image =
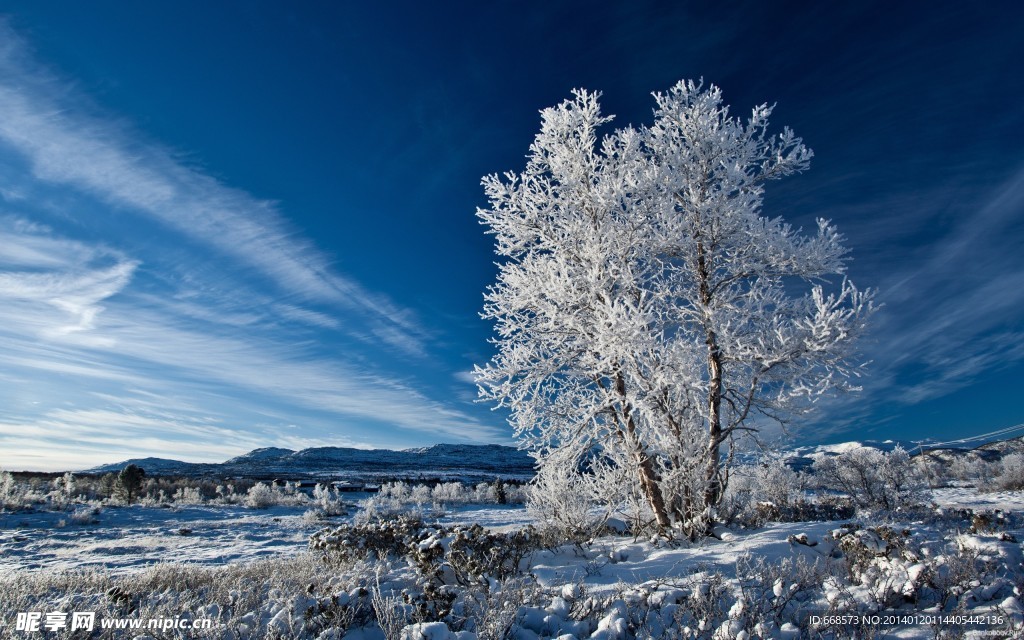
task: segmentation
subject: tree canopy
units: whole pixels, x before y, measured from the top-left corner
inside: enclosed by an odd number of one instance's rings
[[[496,283],[488,289],[483,317],[496,321],[496,356],[476,373],[482,396],[511,410],[511,422],[544,469],[545,464],[576,465],[597,453],[607,464],[631,470],[649,505],[654,525],[663,532],[679,527],[691,536],[707,532],[729,476],[721,455],[741,433],[756,431],[757,416],[781,420],[833,388],[849,388],[858,371],[851,349],[872,310],[871,291],[860,291],[844,278],[847,251],[836,228],[823,219],[811,235],[761,213],[764,184],[807,169],[812,153],[790,130],[768,134],[769,105],[756,106],[747,120],[730,116],[719,89],[690,81],[654,95],[657,105],[652,126],[619,128],[599,140],[597,131],[612,119],[601,114],[598,93],[577,90],[573,98],[545,111],[524,172],[484,177],[489,208],[477,210],[502,259]]]

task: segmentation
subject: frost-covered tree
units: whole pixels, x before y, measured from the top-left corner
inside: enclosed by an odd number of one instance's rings
[[[12,474],[6,470],[0,469],[0,510],[8,508],[17,508],[21,501],[20,496],[21,492]]]
[[[618,129],[598,141],[598,129],[612,119],[601,114],[596,93],[576,91],[573,99],[543,111],[541,130],[531,145],[525,172],[486,176],[482,181],[491,206],[477,213],[495,239],[500,262],[497,282],[487,291],[484,317],[496,321],[498,352],[487,366],[475,369],[482,396],[510,409],[512,424],[543,467],[555,451],[596,452],[633,472],[662,532],[677,526],[693,537],[707,532],[729,477],[722,457],[741,433],[755,429],[757,415],[780,419],[832,388],[845,387],[857,372],[849,349],[871,311],[870,295],[842,278],[847,251],[837,230],[822,219],[812,235],[760,214],[764,183],[806,169],[812,154],[788,128],[776,136],[766,133],[771,107],[757,106],[746,121],[729,115],[718,88],[683,81],[664,94],[655,94],[657,107],[651,127]]]

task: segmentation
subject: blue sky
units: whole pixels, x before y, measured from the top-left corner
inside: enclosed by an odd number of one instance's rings
[[[484,288],[494,277],[492,248],[473,212],[486,203],[478,180],[486,173],[521,169],[542,108],[566,99],[574,86],[604,91],[604,106],[621,124],[649,122],[653,91],[699,76],[721,86],[735,113],[774,101],[773,124],[791,126],[816,153],[810,172],[769,186],[764,213],[806,225],[819,215],[832,219],[849,240],[853,281],[876,288],[885,304],[863,349],[872,363],[862,394],[828,402],[795,433],[799,442],[966,436],[1024,422],[1019,396],[1024,365],[1024,95],[1024,6],[1014,2],[966,6],[893,3],[460,3],[228,2],[104,3],[0,2],[0,358],[0,467],[64,470],[145,455],[214,462],[260,446],[408,447],[440,442],[512,443],[503,415],[477,403],[468,372],[491,355],[490,327],[478,317]]]

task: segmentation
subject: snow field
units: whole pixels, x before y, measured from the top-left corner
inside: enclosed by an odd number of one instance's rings
[[[308,504],[256,510],[239,505],[207,505],[110,507],[73,521],[81,506],[68,505],[65,510],[0,513],[0,612],[96,610],[99,616],[211,618],[219,625],[207,635],[194,631],[188,637],[231,638],[384,638],[555,638],[568,639],[876,637],[909,638],[962,637],[1024,637],[1024,548],[1024,496],[1020,492],[982,493],[967,487],[947,487],[926,493],[934,505],[881,512],[862,509],[853,519],[812,522],[769,522],[757,527],[717,527],[716,536],[689,544],[605,533],[577,543],[560,543],[553,532],[532,533],[522,556],[496,554],[533,519],[522,505],[463,505],[445,510],[438,520],[383,554],[369,553],[365,538],[345,557],[308,549],[309,536],[353,521],[351,516],[318,521],[305,515]],[[0,638],[26,637],[13,630],[13,613],[0,620]],[[990,510],[983,518],[965,509]],[[621,531],[624,522],[608,520]]]

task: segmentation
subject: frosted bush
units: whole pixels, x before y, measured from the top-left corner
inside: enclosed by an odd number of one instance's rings
[[[0,508],[16,510],[22,508],[22,504],[24,493],[18,485],[10,472],[4,470],[0,470]]]
[[[476,634],[477,640],[503,640],[510,637],[513,625],[522,607],[531,603],[539,597],[539,589],[535,580],[528,576],[517,576],[500,581],[492,581],[488,589],[466,589],[462,605],[463,613],[470,623],[471,631]]]
[[[421,508],[426,504],[430,503],[432,500],[430,487],[423,485],[418,485],[413,488],[410,497],[411,501]]]
[[[562,540],[582,542],[596,535],[607,520],[609,514],[600,510],[594,496],[595,478],[579,471],[576,464],[548,464],[539,468],[527,491],[528,498],[527,507],[531,516],[540,523],[555,530]]]
[[[214,619],[214,629],[156,637],[180,637],[212,639],[237,638],[340,638],[351,627],[364,627],[375,623],[368,589],[376,581],[374,567],[361,563],[327,564],[305,552],[292,557],[212,567],[183,564],[159,564],[131,574],[113,575],[101,569],[31,573],[0,577],[0,611],[95,611],[98,627],[91,637],[108,640],[126,637],[124,629],[99,629],[101,619],[130,617],[143,620],[161,618]],[[0,638],[18,638],[31,636],[15,632],[13,622],[7,627],[0,627]],[[64,633],[52,637],[71,637]]]
[[[921,454],[913,457],[912,461],[922,479],[929,488],[937,488],[947,486],[951,475],[947,464],[927,454]]]
[[[399,503],[411,502],[411,490],[410,485],[400,481],[399,482],[383,483],[377,495],[382,498],[390,498]]]
[[[829,496],[812,497],[809,492],[813,479],[808,473],[794,471],[779,456],[768,456],[764,462],[739,466],[734,469],[722,503],[718,510],[718,518],[729,525],[735,523],[747,527],[761,527],[768,522],[801,521],[842,518],[854,515],[852,505],[847,500]]]
[[[730,618],[753,637],[779,637],[783,626],[794,621],[806,621],[807,614],[816,610],[822,584],[829,574],[824,562],[819,560],[811,562],[804,556],[768,560],[762,557],[754,558],[748,555],[740,555],[736,561],[736,573],[739,590],[737,599],[729,609]]]
[[[922,503],[925,485],[924,480],[904,449],[898,447],[887,453],[868,447],[858,447],[843,452],[835,456],[819,458],[814,464],[813,470],[822,486],[848,494],[860,507],[869,508],[891,509]]]
[[[391,517],[404,514],[422,517],[429,515],[438,515],[446,507],[476,504],[492,504],[504,502],[518,504],[526,502],[526,492],[521,485],[504,483],[499,480],[493,483],[479,483],[475,486],[456,482],[440,483],[432,487],[425,484],[412,484],[400,481],[384,483],[376,494],[363,502],[356,516],[358,521],[364,523],[377,519]]]
[[[992,480],[991,488],[998,491],[1007,491],[1024,489],[1024,454],[1017,453],[1005,456],[1000,462],[998,466],[998,472]],[[984,490],[987,486],[983,484],[978,487]]]
[[[491,484],[487,483],[478,483],[474,488],[472,502],[477,503],[488,503],[493,502],[493,489]]]
[[[477,524],[467,527],[458,526],[451,528],[425,528],[420,531],[406,552],[412,562],[424,576],[435,580],[440,585],[467,587],[475,585],[486,589],[494,580],[506,580],[521,573],[521,563],[527,555],[538,548],[540,539],[534,527],[503,533],[492,533]]]
[[[999,474],[1001,470],[998,463],[989,462],[973,454],[955,457],[948,465],[948,474],[952,477],[975,485],[981,488],[989,487],[991,479]]]
[[[248,492],[245,501],[245,506],[256,509],[262,509],[270,507],[276,503],[275,493],[273,488],[264,483],[260,482],[253,486]]]
[[[173,497],[173,501],[178,504],[187,505],[197,505],[203,503],[203,498],[198,487],[180,487],[175,493]]]
[[[98,523],[97,516],[101,513],[101,509],[98,507],[90,507],[87,506],[76,509],[70,517],[71,523],[78,525],[88,525]]]
[[[438,504],[464,504],[468,497],[463,484],[458,482],[450,482],[446,483],[440,483],[433,488],[432,497],[433,501]]]
[[[341,498],[340,493],[337,489],[328,485],[318,483],[314,489],[313,494],[313,499],[316,511],[319,515],[329,517],[343,515],[345,512],[344,504]]]
[[[56,478],[52,481],[52,489],[47,497],[50,503],[51,508],[59,510],[63,510],[74,501],[76,489],[76,480],[71,472],[67,472],[63,476]]]
[[[223,504],[237,504],[244,503],[247,494],[238,493],[234,484],[229,483],[225,485],[218,485],[215,489],[215,493],[217,502]]]
[[[779,458],[771,458],[768,462],[757,466],[755,472],[755,485],[758,489],[758,498],[762,501],[770,502],[781,508],[788,507],[803,499],[805,491],[809,484],[806,476],[793,470]]]
[[[343,524],[333,528],[326,528],[313,534],[310,539],[310,548],[333,560],[385,559],[391,557],[401,557],[407,553],[411,545],[427,534],[423,533],[427,527],[418,518],[398,517],[390,520],[367,523]]]
[[[299,506],[308,504],[309,498],[297,490],[297,486],[291,483],[286,484],[283,488],[276,485],[270,485],[260,482],[250,488],[244,500],[244,504],[250,508],[261,509],[273,506]]]

